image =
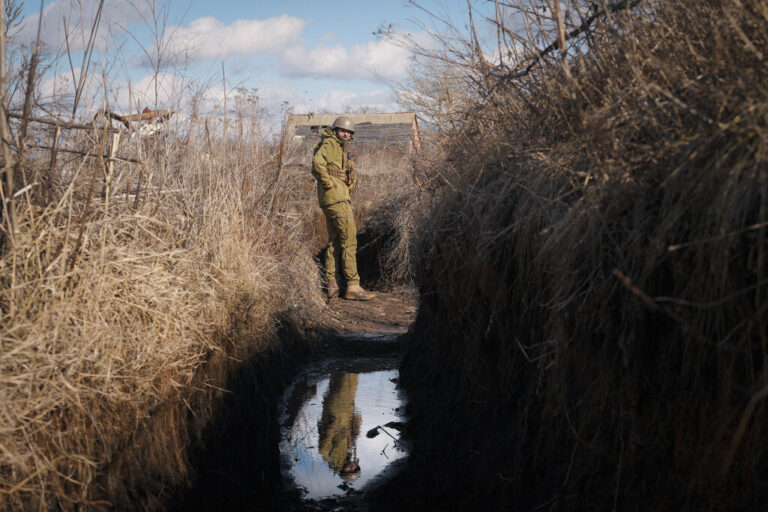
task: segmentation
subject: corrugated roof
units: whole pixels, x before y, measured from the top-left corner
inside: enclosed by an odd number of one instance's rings
[[[288,119],[286,125],[286,135],[291,136],[294,134],[298,126],[330,126],[338,116],[343,115],[352,119],[356,124],[360,123],[383,124],[396,124],[413,123],[415,119],[415,113],[411,112],[403,112],[399,113],[375,113],[353,114],[291,114]]]

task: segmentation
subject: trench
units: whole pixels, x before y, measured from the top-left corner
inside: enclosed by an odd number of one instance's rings
[[[250,360],[242,362],[224,385],[225,394],[204,431],[192,436],[199,440],[188,454],[186,486],[168,491],[163,509],[174,511],[245,511],[249,510],[324,511],[376,511],[383,490],[410,462],[410,444],[407,438],[407,395],[400,383],[400,367],[410,339],[409,329],[415,321],[418,298],[415,290],[405,287],[387,289],[377,260],[380,242],[374,243],[366,232],[359,233],[362,286],[377,292],[375,301],[365,302],[332,299],[310,327],[297,325],[293,314],[277,319],[279,341],[273,350],[259,352]]]
[[[189,485],[167,497],[165,509],[178,511],[215,510],[223,511],[262,510],[338,510],[367,511],[372,493],[398,473],[408,460],[408,443],[401,437],[405,423],[406,395],[399,385],[399,371],[405,339],[403,326],[381,333],[327,332],[310,334],[310,339],[292,339],[302,334],[288,325],[282,350],[260,355],[244,364],[227,385],[228,392],[210,424],[200,436],[201,442],[189,456]]]

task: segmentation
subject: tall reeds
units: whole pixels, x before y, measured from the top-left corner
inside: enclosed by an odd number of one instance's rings
[[[461,113],[442,146],[447,156],[425,168],[439,186],[439,199],[418,226],[416,273],[423,299],[418,324],[420,339],[407,357],[403,380],[415,395],[414,432],[432,431],[453,446],[449,452],[426,436],[418,439],[432,467],[450,467],[446,458],[469,461],[458,468],[409,474],[434,486],[424,499],[456,504],[451,489],[465,489],[461,504],[494,508],[504,502],[526,509],[717,510],[760,510],[766,503],[765,399],[768,382],[768,264],[766,260],[768,219],[768,71],[764,49],[768,47],[768,5],[764,0],[687,2],[563,2],[562,10],[521,10],[515,14],[530,33],[500,27],[500,57],[486,58],[469,36],[463,61],[476,100]]]
[[[275,346],[277,315],[292,315],[320,304],[318,272],[303,239],[308,211],[291,209],[280,193],[286,181],[278,172],[279,147],[266,140],[263,120],[244,111],[238,118],[215,115],[183,115],[174,128],[142,140],[124,133],[120,145],[110,152],[113,130],[105,128],[62,132],[50,199],[44,187],[51,150],[28,149],[16,177],[16,232],[8,215],[3,216],[4,249],[0,257],[0,506],[3,510],[107,508],[114,507],[163,508],[162,494],[182,484],[188,472],[187,453],[213,412],[229,374],[252,355]],[[49,140],[51,126],[31,121],[26,145]],[[6,140],[5,151],[17,152],[16,142]],[[229,136],[214,127],[229,123]]]

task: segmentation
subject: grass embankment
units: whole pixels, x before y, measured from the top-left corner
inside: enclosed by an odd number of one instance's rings
[[[11,240],[5,228],[5,249],[0,260],[0,341],[0,510],[71,510],[80,508],[159,509],[190,478],[190,448],[205,441],[229,385],[250,361],[278,357],[287,350],[277,336],[281,318],[300,326],[302,311],[321,303],[318,271],[303,238],[306,209],[281,198],[285,179],[277,170],[276,149],[252,139],[214,145],[177,144],[161,137],[143,149],[145,167],[118,163],[105,190],[103,177],[109,168],[101,159],[59,158],[54,189],[56,200],[47,206],[39,182],[45,183],[50,155],[29,155],[15,182],[38,183],[17,200],[19,231]],[[135,141],[121,147],[120,154],[132,155]],[[75,136],[63,145],[80,144]],[[140,200],[131,195],[139,188]]]
[[[442,184],[438,205],[421,218],[414,254],[422,302],[417,324],[418,338],[408,352],[402,374],[414,415],[409,424],[415,446],[411,468],[394,485],[419,488],[419,494],[400,493],[408,506],[537,510],[764,510],[768,499],[766,438],[768,382],[768,159],[768,4],[763,0],[732,2],[666,0],[662,2],[637,2],[634,8],[597,16],[590,29],[572,41],[566,68],[555,51],[522,77],[492,78],[487,64],[476,59],[474,82],[479,99],[465,113],[443,148],[448,156],[431,167]]]

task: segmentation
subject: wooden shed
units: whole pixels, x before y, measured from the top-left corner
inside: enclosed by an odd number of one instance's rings
[[[343,115],[352,119],[356,126],[354,137],[355,145],[359,146],[374,145],[379,146],[408,145],[411,150],[421,148],[421,143],[417,118],[414,112],[403,112],[399,113],[331,114],[291,114],[287,120],[285,134],[297,143],[316,143],[324,130],[331,125],[338,116]]]

